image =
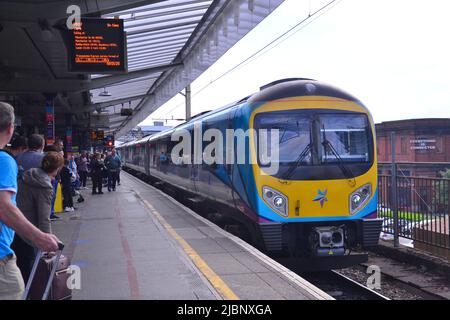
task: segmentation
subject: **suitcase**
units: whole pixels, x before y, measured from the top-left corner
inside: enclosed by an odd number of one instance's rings
[[[70,300],[72,296],[72,292],[67,285],[67,281],[70,276],[68,269],[70,265],[70,259],[62,254],[64,246],[63,244],[59,244],[59,249],[56,254],[57,255],[52,256],[39,250],[34,263],[23,296],[23,300],[48,300]]]

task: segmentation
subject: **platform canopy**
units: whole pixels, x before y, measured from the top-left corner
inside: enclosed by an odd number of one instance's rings
[[[36,0],[0,1],[0,99],[14,102],[21,110],[25,121],[43,108],[45,101],[44,94],[56,94],[55,105],[58,121],[58,113],[71,115],[77,124],[97,128],[101,127],[119,137],[126,134],[158,108],[181,91],[221,57],[227,51],[283,2],[283,0],[104,0],[53,1]],[[56,25],[68,17],[67,8],[74,4],[79,6],[83,17],[119,18],[124,20],[126,39],[128,72],[108,75],[79,74],[68,71],[66,47]],[[122,116],[121,109],[132,109],[132,113]]]

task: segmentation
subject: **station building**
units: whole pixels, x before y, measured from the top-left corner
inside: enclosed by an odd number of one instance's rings
[[[407,176],[441,177],[440,172],[450,169],[450,118],[431,118],[429,119],[414,119],[383,122],[376,125],[378,162],[379,166],[379,173],[384,174],[391,174],[391,133],[395,132],[395,158],[401,173]]]

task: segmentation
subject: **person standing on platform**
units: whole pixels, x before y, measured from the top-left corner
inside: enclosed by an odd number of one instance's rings
[[[70,166],[69,160],[65,159],[64,162],[64,166],[61,170],[60,173],[62,190],[63,200],[63,207],[65,212],[71,212],[75,211],[73,205],[72,182],[74,180],[74,176],[70,169],[69,164]]]
[[[108,185],[108,172],[106,169],[103,173],[102,179],[103,187],[107,187]],[[105,164],[105,158],[106,158],[104,153],[101,153],[100,156],[100,163]]]
[[[51,223],[49,217],[53,192],[52,182],[64,164],[64,160],[61,154],[57,152],[49,152],[43,157],[41,168],[34,168],[27,170],[19,180],[18,184],[17,205],[24,215],[31,223],[42,231],[47,233],[51,233]],[[36,256],[36,249],[29,241],[16,234],[12,246],[17,256],[17,264],[22,274],[24,281],[27,282]]]
[[[62,139],[57,139],[54,144],[55,147],[58,148],[58,149],[62,156],[64,156],[64,144]]]
[[[14,123],[15,119],[13,107],[6,103],[0,102],[0,300],[16,300],[21,298],[24,290],[24,282],[16,263],[16,258],[14,252],[10,247],[16,231],[21,236],[27,239],[40,249],[44,251],[53,252],[57,250],[59,240],[56,236],[43,232],[31,224],[16,205],[18,166],[16,162],[12,156],[3,150],[12,137],[14,130]]]
[[[122,169],[121,164],[118,170],[117,177],[117,185],[121,186],[120,185],[120,179],[121,167]],[[118,152],[117,155],[118,156],[121,163],[122,164],[121,160],[121,156]]]
[[[79,159],[79,163],[78,170],[80,178],[81,187],[84,189],[86,189],[86,185],[88,173],[88,157],[86,153],[87,152],[83,152]]]
[[[45,142],[44,138],[40,135],[36,134],[32,134],[28,140],[28,150],[16,157],[19,167],[23,171],[19,172],[19,176],[22,176],[23,172],[24,172],[32,168],[40,168],[41,166],[42,159],[44,156],[43,150],[45,146]]]
[[[108,170],[108,191],[115,191],[116,186],[117,176],[119,169],[121,166],[121,161],[119,157],[117,156],[115,148],[113,148],[111,152],[111,155],[108,156],[105,161],[105,165]]]
[[[75,190],[79,190],[81,185],[80,178],[78,172],[78,167],[73,154],[68,154],[67,158],[69,161],[69,168],[74,178],[72,182],[72,193],[75,194]]]
[[[57,193],[58,184],[60,183],[60,177],[59,172],[58,174],[54,180],[52,180],[53,194],[51,210],[50,216],[50,220],[55,221],[61,219],[55,213],[55,208],[54,210]],[[44,153],[51,152],[57,152],[63,156],[63,151],[61,151],[61,148],[54,144],[52,145],[47,145],[44,149]]]
[[[10,147],[6,147],[5,150],[11,153],[15,159],[24,152],[28,149],[28,143],[26,138],[18,135],[16,135],[12,138]]]
[[[91,161],[91,173],[92,181],[93,185],[92,192],[93,195],[98,194],[103,194],[102,189],[102,180],[106,169],[102,161],[101,160],[100,154],[96,153]]]

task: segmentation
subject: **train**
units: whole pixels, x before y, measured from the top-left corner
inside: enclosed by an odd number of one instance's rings
[[[377,160],[375,126],[370,112],[358,99],[336,87],[309,78],[291,78],[275,81],[262,87],[259,91],[238,101],[215,110],[202,113],[174,128],[123,145],[118,148],[124,168],[172,192],[177,198],[194,204],[217,223],[235,232],[263,251],[282,256],[322,259],[333,257],[347,257],[356,248],[369,248],[377,245],[382,226],[382,219],[377,218]]]

